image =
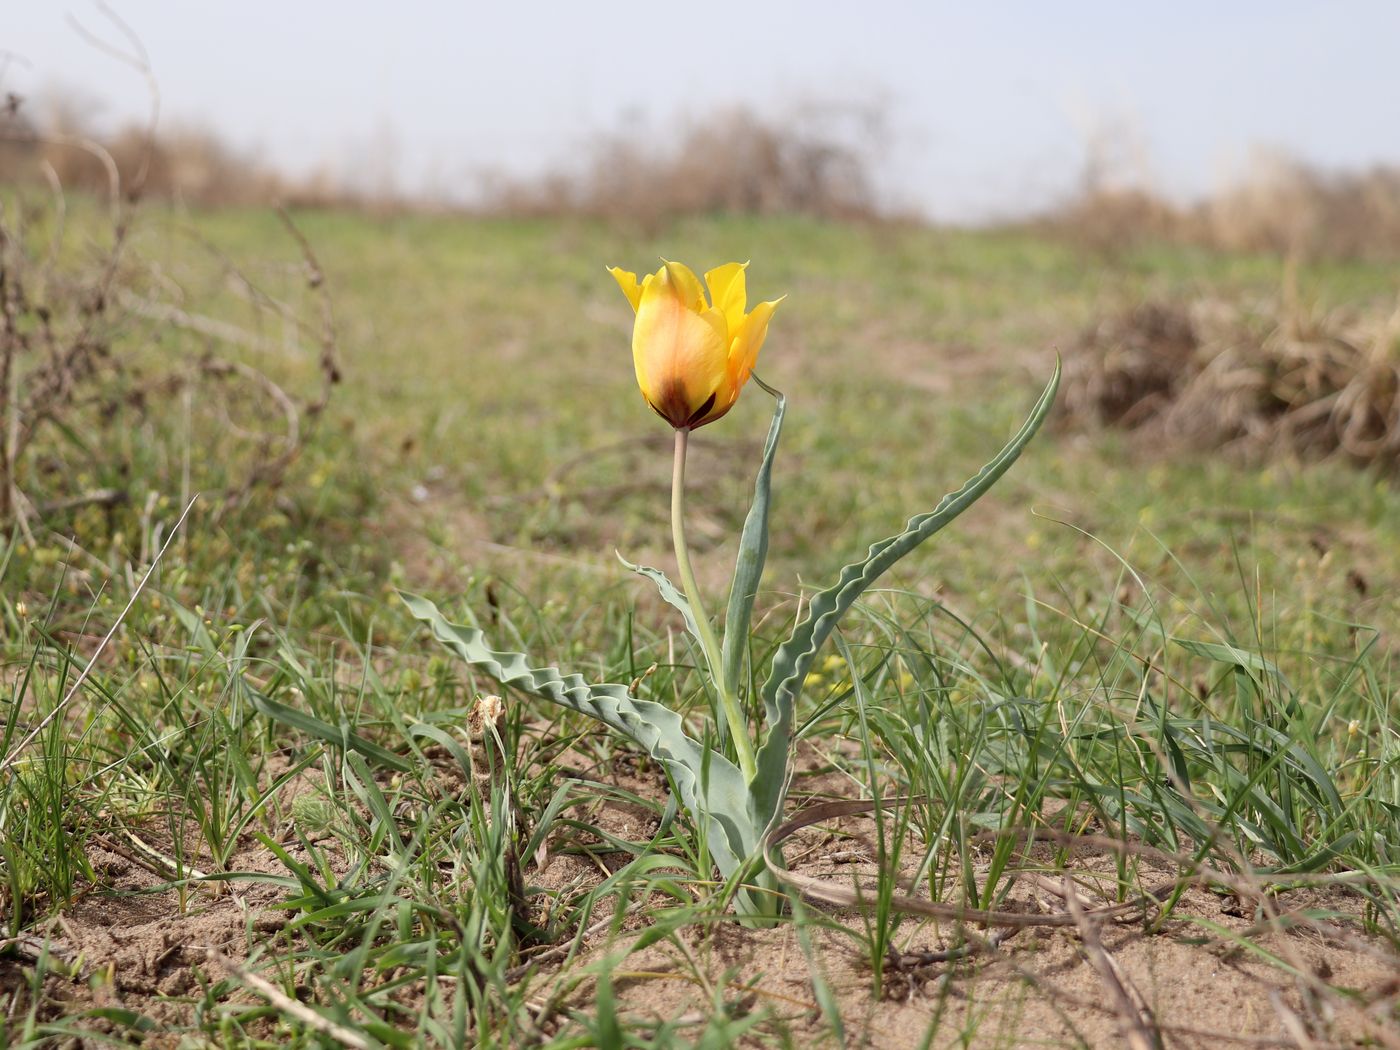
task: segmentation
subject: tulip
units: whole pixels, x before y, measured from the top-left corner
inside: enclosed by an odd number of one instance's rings
[[[672,528],[678,568],[684,592],[743,776],[751,780],[756,770],[753,743],[735,692],[725,682],[720,645],[705,611],[691,564],[684,529],[684,477],[689,432],[728,413],[751,374],[773,313],[781,299],[759,304],[747,312],[745,270],[748,263],[728,263],[706,273],[704,287],[688,266],[666,261],[661,269],[638,282],[636,274],[615,267],[609,269],[634,309],[633,352],[636,375],[642,394],[651,407],[676,429],[672,492]]]
[[[667,261],[661,269],[638,282],[636,274],[615,267],[609,269],[634,309],[633,352],[637,381],[648,404],[677,430],[692,430],[721,418],[733,406],[751,374],[773,313],[781,299],[761,303],[746,313],[745,263],[728,263],[705,274],[709,297],[693,272],[683,264]]]

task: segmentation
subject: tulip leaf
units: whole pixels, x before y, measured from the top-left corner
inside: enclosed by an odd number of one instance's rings
[[[430,628],[436,639],[468,663],[505,686],[512,686],[558,705],[588,715],[635,742],[666,769],[680,796],[680,801],[696,821],[706,821],[711,855],[726,879],[756,853],[761,828],[755,828],[750,819],[748,788],[739,769],[718,753],[704,747],[686,733],[680,715],[657,703],[632,697],[625,686],[618,684],[590,684],[577,674],[564,675],[553,667],[533,668],[524,654],[491,650],[479,629],[450,623],[431,601],[408,593],[400,593],[412,614]]]
[[[765,825],[779,815],[786,790],[795,703],[819,649],[854,602],[890,567],[965,511],[1008,470],[1043,423],[1053,403],[1060,379],[1060,366],[1057,359],[1055,372],[1024,424],[1000,452],[958,490],[945,496],[932,511],[911,518],[902,532],[870,546],[866,559],[844,567],[835,585],[811,597],[806,614],[775,653],[763,693],[769,729],[756,758],[758,768],[752,784],[755,823]]]
[[[681,613],[688,631],[703,653],[704,643],[698,628],[690,602],[683,592],[660,570],[648,566],[633,564],[618,552],[617,557],[622,564],[631,571],[650,579],[656,586],[662,598]],[[711,668],[712,675],[718,669]]]
[[[737,696],[739,680],[748,643],[752,611],[767,555],[769,534],[769,511],[771,499],[771,475],[786,406],[785,395],[765,385],[755,374],[752,379],[776,398],[775,410],[766,441],[762,461],[756,477],[754,495],[742,532],[726,615],[722,657],[724,682],[729,696]]]

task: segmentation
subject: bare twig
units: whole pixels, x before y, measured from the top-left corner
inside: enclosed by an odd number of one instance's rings
[[[278,207],[277,213],[284,226],[300,247],[306,267],[308,287],[316,294],[320,305],[321,319],[320,341],[321,345],[320,365],[323,378],[323,390],[319,400],[308,405],[308,412],[313,415],[319,412],[329,399],[331,388],[341,381],[341,373],[337,355],[336,330],[333,306],[327,289],[324,271],[309,241],[298,227],[284,207]]]
[[[89,506],[115,507],[124,503],[129,499],[129,494],[125,489],[107,488],[78,494],[73,496],[51,501],[41,504],[36,508],[40,517],[44,518]]]
[[[144,79],[150,103],[150,111],[146,131],[146,140],[139,167],[132,180],[135,192],[139,194],[149,173],[161,107],[161,93],[144,44],[137,33],[127,24],[105,0],[97,0],[98,10],[125,40],[128,50],[123,49],[104,39],[86,27],[70,12],[66,17],[70,25],[90,46],[134,70]]]
[[[200,334],[242,348],[255,351],[266,351],[274,348],[272,342],[236,324],[187,311],[169,303],[154,301],[124,289],[118,293],[118,302],[132,314]]]
[[[207,957],[210,962],[218,965],[246,987],[267,999],[274,1007],[312,1029],[338,1041],[341,1045],[359,1050],[369,1050],[373,1045],[368,1038],[327,1018],[310,1007],[287,995],[266,979],[243,968],[211,947],[207,949]]]
[[[1130,1050],[1162,1050],[1161,1038],[1151,1011],[1102,944],[1096,925],[1090,918],[1072,881],[1067,876],[1063,881],[1062,897],[1079,933],[1085,954],[1111,998],[1120,1019],[1121,1033]]]
[[[562,944],[536,954],[524,962],[506,972],[505,979],[508,983],[514,983],[526,974],[542,965],[565,958],[579,945],[595,934],[600,932],[627,915],[637,910],[640,905],[635,903],[625,908],[622,917],[612,914],[596,922],[580,933],[576,934],[568,943]]]
[[[142,839],[134,832],[123,825],[118,824],[116,832],[147,859],[133,861],[157,874],[169,878],[186,878],[196,880],[208,879],[207,873],[188,865],[182,865],[177,859],[162,852]]]

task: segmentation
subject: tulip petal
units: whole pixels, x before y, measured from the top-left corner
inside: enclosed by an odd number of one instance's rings
[[[714,328],[723,345],[727,347],[731,344],[731,332],[736,332],[737,328],[731,328],[725,314],[719,309],[712,307],[701,311],[699,315]]]
[[[705,278],[713,305],[723,311],[727,319],[729,332],[737,334],[744,319],[746,306],[746,289],[745,270],[748,263],[731,262],[707,272]]]
[[[759,303],[745,319],[731,346],[729,357],[730,371],[738,388],[748,380],[766,336],[769,321],[776,308],[787,296],[777,300]]]
[[[708,306],[702,285],[692,270],[683,263],[667,261],[657,276],[664,272],[668,274],[671,281],[679,291],[683,302],[688,308],[697,313],[703,312]]]
[[[618,267],[610,267],[609,272],[615,279],[623,292],[627,297],[635,313],[637,311],[642,293],[642,287],[638,282],[635,273],[623,270]]]
[[[676,271],[669,265],[644,284],[639,303],[633,337],[634,365],[642,392],[653,408],[676,427],[689,426],[698,411],[710,412],[727,380],[729,369],[723,317],[716,311],[706,311],[715,316],[705,316],[689,308],[685,297],[689,289],[677,286]]]

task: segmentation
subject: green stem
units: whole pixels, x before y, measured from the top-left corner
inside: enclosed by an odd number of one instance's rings
[[[684,475],[689,432],[688,427],[675,430],[675,451],[672,500],[672,523],[673,539],[682,586],[690,605],[711,674],[711,679],[718,694],[739,761],[740,768],[746,780],[752,780],[756,770],[752,743],[737,700],[724,681],[720,647],[708,616],[703,607],[691,564],[684,532]]]

